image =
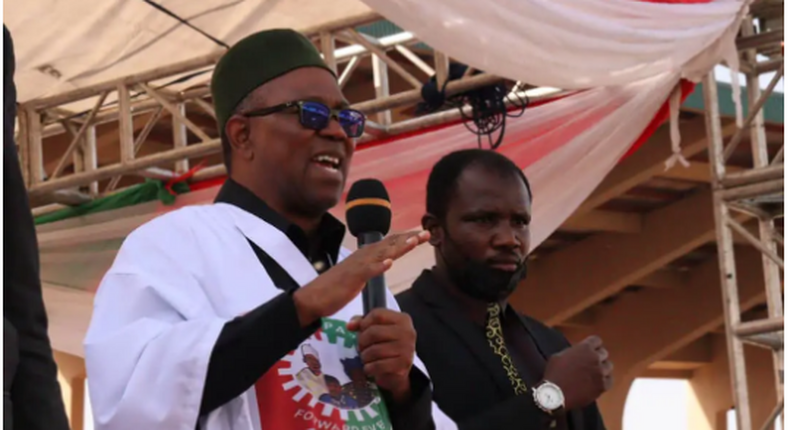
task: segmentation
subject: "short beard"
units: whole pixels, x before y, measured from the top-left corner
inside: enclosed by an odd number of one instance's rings
[[[297,198],[299,197],[290,199],[287,203],[288,211],[293,214],[302,217],[310,219],[316,219],[321,217],[327,213],[335,206],[339,203],[340,198],[336,198],[333,203],[325,203],[314,200],[310,201],[305,198]]]

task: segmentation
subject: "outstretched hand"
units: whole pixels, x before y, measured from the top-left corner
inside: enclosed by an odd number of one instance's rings
[[[382,241],[363,247],[355,252],[338,264],[325,272],[308,284],[294,292],[293,296],[301,326],[306,327],[320,318],[332,315],[340,310],[360,293],[368,280],[385,272],[392,266],[393,262],[429,239],[430,234],[426,231],[396,234],[386,237]]]

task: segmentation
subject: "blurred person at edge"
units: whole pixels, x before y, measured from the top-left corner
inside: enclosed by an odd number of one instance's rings
[[[243,39],[228,50],[214,69],[211,88],[229,176],[212,204],[182,208],[147,222],[128,236],[97,291],[93,317],[85,340],[86,366],[96,430],[167,430],[338,429],[425,430],[453,424],[432,405],[429,377],[415,354],[415,333],[408,316],[397,311],[397,301],[390,295],[390,309],[377,309],[364,316],[360,293],[368,280],[390,269],[392,262],[428,239],[428,232],[396,234],[353,253],[341,248],[346,226],[326,212],[340,201],[357,139],[364,129],[364,115],[350,108],[331,72],[310,40],[293,30],[263,30]],[[356,358],[370,384],[354,384],[343,370]]]
[[[3,348],[4,359],[3,376],[3,429],[8,430],[68,430],[69,426],[57,377],[57,368],[48,336],[48,322],[42,296],[42,289],[39,274],[39,255],[35,228],[14,140],[14,128],[16,115],[15,58],[13,43],[9,30],[4,24],[4,72],[3,141],[4,145],[3,200],[4,247],[3,258],[4,331]]]
[[[604,430],[604,424],[594,401],[611,386],[612,365],[600,339],[591,337],[572,347],[562,334],[527,316],[520,314],[507,304],[507,299],[526,274],[532,212],[532,193],[524,172],[505,156],[489,150],[470,149],[448,154],[433,167],[428,180],[426,211],[421,223],[431,234],[430,244],[435,248],[436,266],[420,275],[411,288],[397,296],[401,309],[412,317],[417,333],[417,352],[432,375],[434,402],[463,429],[508,429],[515,428],[573,430]]]

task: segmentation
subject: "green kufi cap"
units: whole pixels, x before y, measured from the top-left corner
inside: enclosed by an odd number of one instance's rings
[[[328,67],[311,41],[301,34],[291,29],[275,29],[258,32],[243,39],[230,48],[220,60],[213,73],[211,87],[216,116],[221,135],[226,123],[239,103],[249,94],[263,84],[296,69],[304,67],[320,67],[334,74]]]

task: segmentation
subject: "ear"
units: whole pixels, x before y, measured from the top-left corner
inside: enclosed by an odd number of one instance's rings
[[[252,159],[253,155],[253,148],[250,139],[249,121],[245,118],[239,115],[232,115],[227,121],[225,127],[225,132],[233,152],[234,152],[243,159]]]
[[[429,242],[432,246],[436,247],[440,245],[443,241],[444,230],[441,228],[441,224],[438,218],[430,213],[426,213],[422,218],[422,226],[424,230],[430,232],[431,236]]]

